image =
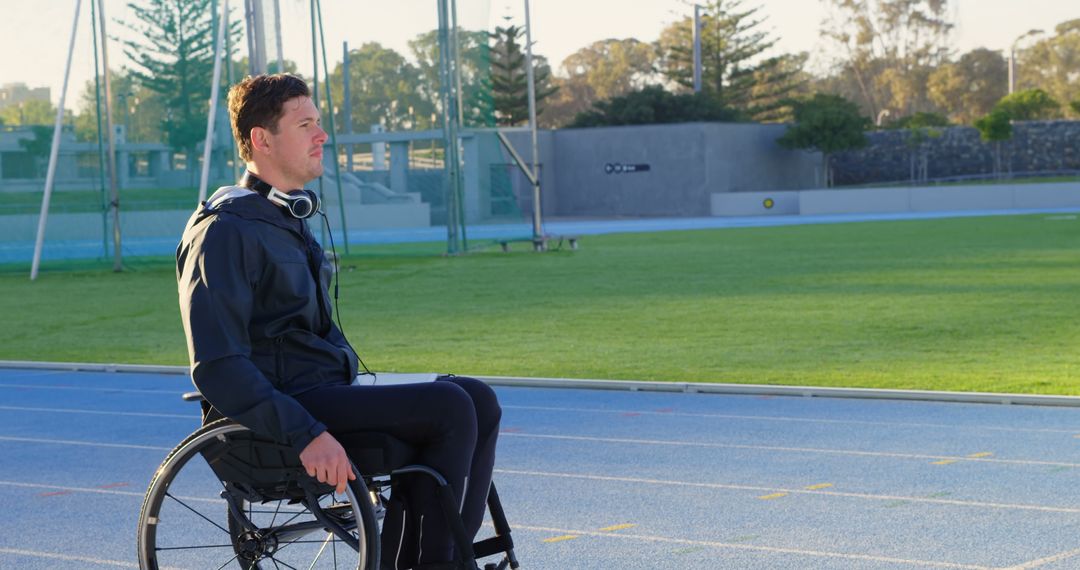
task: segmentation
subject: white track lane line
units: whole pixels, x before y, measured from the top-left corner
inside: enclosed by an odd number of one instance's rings
[[[0,389],[31,389],[54,390],[84,391],[93,392],[125,393],[142,394],[152,394],[169,395],[178,397],[185,392],[181,390],[156,390],[121,388],[95,387],[60,385],[44,385],[22,384],[0,384]]]
[[[192,420],[199,421],[198,413],[182,414],[139,412],[130,412],[98,410],[63,408],[25,407],[21,406],[0,406],[0,410],[30,412],[57,413],[82,414],[139,417],[162,418]]]
[[[1038,559],[1003,569],[1004,570],[1028,570],[1040,567],[1045,565],[1080,556],[1080,549],[1077,549]]]
[[[107,448],[138,449],[143,450],[166,451],[172,451],[171,447],[141,445],[129,444],[120,444],[84,441],[53,439],[4,436],[0,436],[0,442],[35,443],[44,444],[67,445]]]
[[[809,550],[790,548],[750,545],[746,544],[683,539],[650,535],[615,532],[601,532],[514,524],[513,529],[552,533],[563,535],[577,535],[674,544],[706,547],[735,550],[741,550],[815,557],[864,561],[883,562],[929,568],[938,568],[972,570],[998,570],[993,567],[945,562],[917,560],[862,554]]]
[[[1080,508],[1024,504],[1017,504],[906,496],[799,489],[714,483],[710,483],[584,474],[502,469],[495,469],[495,473],[502,475],[514,475],[554,479],[559,478],[611,482],[713,489],[734,490],[772,493],[777,492],[785,493],[862,499],[878,501],[900,501],[989,509],[1048,512],[1055,513],[1080,514]]]
[[[580,436],[530,434],[515,432],[501,432],[499,437],[506,437],[590,442],[616,444],[698,447],[721,449],[736,449],[798,453],[807,453],[875,457],[927,460],[932,459],[1019,465],[1029,465],[1080,468],[1080,463],[1044,461],[1038,460],[1015,460],[981,457],[932,455],[819,448],[809,448],[774,446],[763,446],[668,440],[655,440],[624,438],[611,438]]]
[[[823,418],[812,418],[781,416],[771,416],[657,411],[653,410],[611,409],[537,406],[501,405],[503,410],[513,410],[542,411],[595,414],[599,413],[618,414],[632,414],[649,416],[676,417],[734,420],[788,422],[893,427],[904,427],[942,429],[961,429],[1027,433],[1050,433],[1073,434],[1080,433],[1080,426],[1074,429],[1032,428],[1022,428],[1002,426],[940,424],[913,422],[891,422],[856,420],[842,420]]]
[[[65,554],[30,550],[0,547],[0,555],[4,554],[18,556],[34,558],[55,560],[67,562],[76,562],[80,563],[123,568],[139,568],[138,564],[128,562]]]

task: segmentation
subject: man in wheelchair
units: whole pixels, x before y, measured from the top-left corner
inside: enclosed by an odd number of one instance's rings
[[[328,286],[332,271],[306,220],[321,212],[318,195],[302,187],[323,172],[323,148],[328,138],[306,83],[293,75],[281,74],[249,77],[232,87],[227,98],[233,133],[247,170],[237,185],[221,188],[191,216],[176,253],[179,300],[194,383],[212,408],[255,433],[295,450],[307,475],[341,493],[361,474],[354,472],[347,446],[351,434],[378,432],[407,444],[414,452],[413,462],[429,467],[444,478],[470,542],[480,529],[488,500],[501,410],[492,389],[471,377],[441,376],[436,381],[414,384],[361,386],[354,382],[361,361],[333,319]],[[382,569],[475,567],[460,551],[433,478],[410,473],[396,479],[386,505],[381,537]]]

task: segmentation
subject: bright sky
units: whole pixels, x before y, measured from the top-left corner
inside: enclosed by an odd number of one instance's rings
[[[688,0],[530,0],[535,53],[548,57],[556,68],[563,58],[584,46],[601,39],[633,37],[643,41],[655,40],[664,26],[694,12]],[[0,84],[23,82],[32,87],[50,86],[54,103],[59,99],[77,0],[0,0],[5,9],[0,27]],[[373,40],[407,55],[407,40],[438,25],[435,0],[322,0],[322,13],[326,31],[326,50],[332,66],[341,60],[343,40],[355,47]],[[1080,2],[1068,0],[953,0],[950,10],[957,25],[952,42],[961,53],[977,47],[1006,50],[1016,37],[1034,28],[1052,31],[1057,23],[1080,17]],[[811,64],[822,65],[820,54],[828,45],[818,38],[820,23],[827,14],[825,0],[746,0],[743,6],[761,5],[767,26],[779,40],[777,51],[809,51],[818,59]],[[301,72],[310,76],[312,67],[310,0],[280,0],[285,57],[297,61]],[[460,23],[469,29],[503,24],[502,16],[510,15],[513,23],[524,24],[524,0],[458,0]],[[93,78],[93,55],[90,34],[89,0],[83,0],[66,107],[70,107],[87,81]],[[143,0],[104,0],[110,36],[131,36],[116,20],[135,21],[126,4]],[[114,69],[127,63],[119,42],[109,42],[109,63]],[[242,0],[229,0],[239,18]]]

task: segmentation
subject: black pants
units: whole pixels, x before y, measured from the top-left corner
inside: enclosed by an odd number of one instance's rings
[[[379,386],[336,386],[317,389],[297,396],[298,401],[333,434],[374,431],[388,434],[418,449],[417,463],[429,466],[441,473],[462,503],[461,514],[469,538],[475,537],[482,523],[492,474],[501,410],[493,389],[480,381],[466,377],[444,376],[432,383]],[[435,485],[428,477],[410,476],[394,487],[383,526],[382,553],[383,567],[405,569],[423,563],[449,562],[454,558],[453,541],[435,493]]]

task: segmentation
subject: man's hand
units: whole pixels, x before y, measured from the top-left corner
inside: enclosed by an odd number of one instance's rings
[[[309,476],[315,478],[319,481],[336,487],[337,493],[344,493],[348,481],[355,480],[356,476],[352,470],[348,457],[344,449],[336,439],[328,432],[324,431],[307,445],[300,454],[300,458]]]

